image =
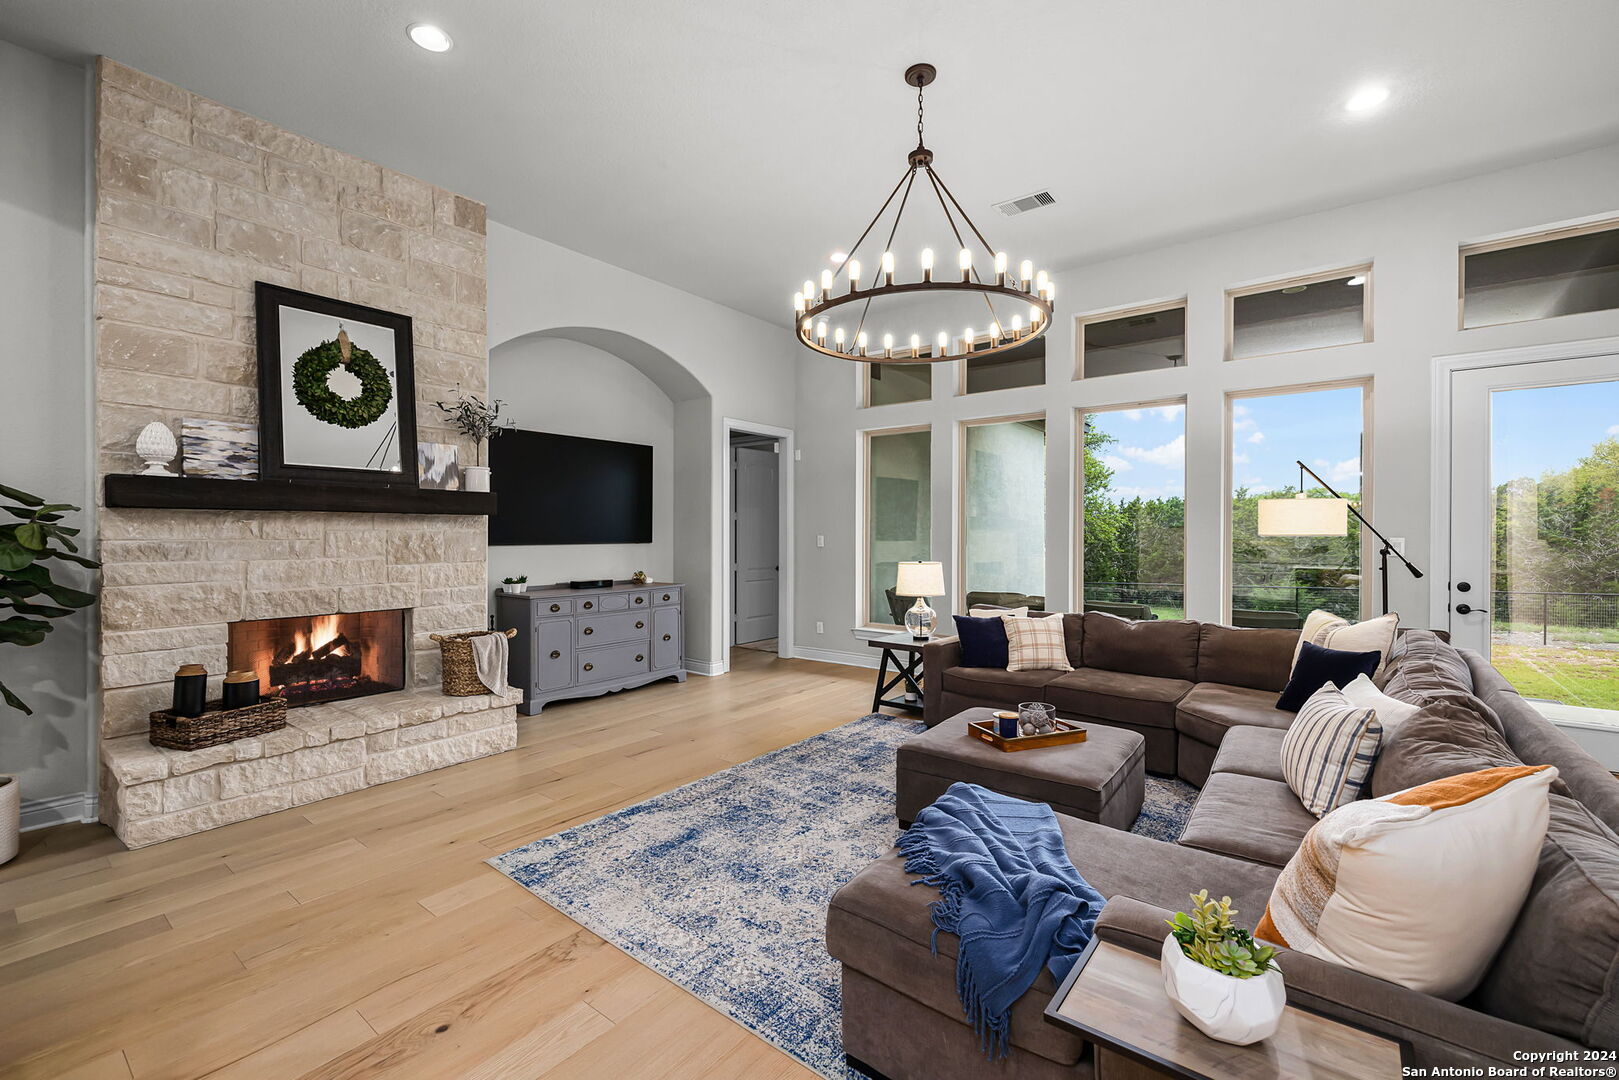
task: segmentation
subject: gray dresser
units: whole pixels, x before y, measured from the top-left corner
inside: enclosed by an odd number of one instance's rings
[[[509,682],[525,691],[521,712],[535,716],[551,701],[600,695],[669,678],[684,682],[682,627],[682,584],[617,582],[604,589],[576,589],[553,585],[517,594],[497,593],[496,627],[518,629],[511,648]]]

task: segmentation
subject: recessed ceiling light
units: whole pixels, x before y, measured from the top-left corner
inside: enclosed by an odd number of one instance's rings
[[[1345,110],[1354,113],[1366,113],[1374,110],[1385,102],[1391,93],[1386,86],[1378,85],[1369,85],[1358,90],[1345,102]]]
[[[1279,291],[1283,294],[1291,295],[1301,293],[1307,290],[1307,285],[1300,284],[1284,287]]]
[[[1346,286],[1360,286],[1365,284],[1365,275],[1356,275],[1346,280]]]
[[[847,253],[840,250],[832,252],[828,261],[841,263],[843,261],[848,258]]]
[[[448,51],[454,44],[449,34],[437,26],[424,23],[415,23],[408,27],[408,35],[415,44],[429,51],[439,53]]]

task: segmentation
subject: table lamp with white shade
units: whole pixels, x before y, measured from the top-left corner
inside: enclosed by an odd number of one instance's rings
[[[926,602],[927,598],[946,595],[942,562],[931,561],[898,562],[895,596],[916,597],[916,604],[905,613],[905,627],[914,637],[925,638],[933,634],[938,622],[937,613]]]
[[[1348,535],[1348,514],[1352,515],[1382,543],[1379,550],[1382,605],[1384,613],[1389,610],[1389,556],[1395,556],[1415,578],[1423,578],[1423,572],[1408,559],[1356,508],[1313,470],[1298,461],[1300,471],[1300,492],[1291,498],[1258,499],[1258,536],[1319,537]],[[1309,498],[1304,489],[1303,474],[1307,473],[1318,481],[1331,498]]]

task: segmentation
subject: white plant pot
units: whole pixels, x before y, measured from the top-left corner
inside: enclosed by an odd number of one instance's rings
[[[525,593],[528,588],[528,583],[509,583],[504,585],[505,591],[512,594],[519,593]]]
[[[1273,968],[1262,975],[1247,979],[1238,979],[1210,969],[1187,957],[1172,934],[1166,936],[1161,953],[1161,965],[1166,994],[1182,1015],[1209,1038],[1237,1045],[1246,1045],[1267,1038],[1276,1031],[1286,1002],[1285,990],[1281,973]]]
[[[490,480],[491,468],[484,466],[464,466],[462,470],[464,490],[475,492],[488,492],[490,488]]]
[[[0,775],[0,865],[16,856],[19,850],[20,808],[20,786],[16,777],[8,775]]]

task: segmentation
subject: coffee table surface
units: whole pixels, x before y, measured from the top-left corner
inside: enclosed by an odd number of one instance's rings
[[[1049,1021],[1084,1035],[1102,1053],[1126,1057],[1125,1075],[1154,1074],[1198,1080],[1359,1080],[1401,1076],[1403,1044],[1292,1005],[1286,1006],[1278,1031],[1268,1039],[1243,1047],[1210,1039],[1182,1017],[1164,990],[1159,959],[1096,938],[1045,1010]]]
[[[916,754],[955,761],[994,771],[1003,771],[1064,784],[1101,786],[1134,757],[1144,756],[1145,739],[1137,732],[1082,720],[1088,737],[1082,742],[1017,751],[1003,751],[967,733],[967,724],[977,721],[993,721],[994,709],[973,707],[949,718],[923,734],[900,745],[900,756]]]

